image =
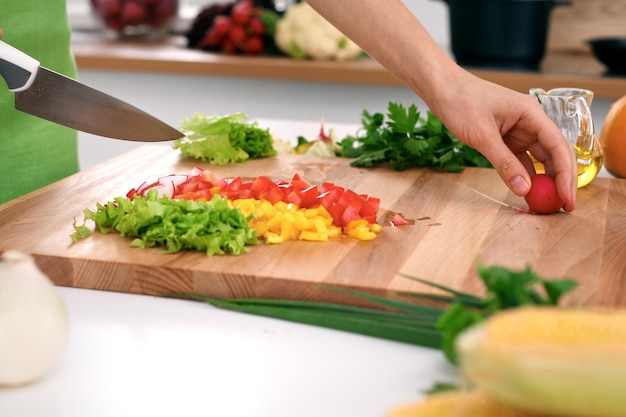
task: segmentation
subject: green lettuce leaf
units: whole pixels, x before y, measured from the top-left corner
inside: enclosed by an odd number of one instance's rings
[[[225,116],[205,116],[197,112],[190,118],[184,118],[180,127],[185,133],[187,137],[174,141],[173,148],[180,150],[183,156],[210,162],[217,165],[223,165],[240,162],[250,159],[275,156],[277,152],[273,147],[273,139],[268,129],[260,128],[256,122],[246,123],[247,117],[243,112]]]
[[[255,229],[251,228],[242,212],[229,206],[226,200],[216,195],[209,201],[181,200],[173,200],[166,197],[158,197],[156,191],[150,190],[146,197],[136,196],[131,200],[124,197],[118,197],[106,204],[98,204],[95,210],[85,209],[83,225],[74,224],[75,233],[71,235],[73,242],[88,236],[85,225],[86,221],[93,221],[98,231],[104,233],[117,232],[123,237],[133,238],[130,246],[144,248],[162,246],[165,253],[174,253],[184,250],[193,250],[206,252],[207,256],[227,254],[238,255],[247,252],[247,245],[255,245],[259,242]]]

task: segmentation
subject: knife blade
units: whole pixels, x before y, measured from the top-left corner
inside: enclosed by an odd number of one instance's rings
[[[129,104],[40,65],[39,61],[0,40],[0,75],[5,80],[9,90],[15,93],[15,109],[81,131],[105,137],[133,141],[150,142],[167,141],[182,138],[184,134],[145,112]]]

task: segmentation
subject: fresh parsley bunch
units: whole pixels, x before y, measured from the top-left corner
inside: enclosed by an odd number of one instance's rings
[[[392,169],[400,171],[413,167],[428,167],[450,172],[460,172],[466,167],[492,167],[489,161],[476,150],[466,145],[455,137],[451,133],[435,115],[428,111],[426,119],[421,117],[415,105],[406,108],[400,104],[389,102],[387,118],[381,113],[372,114],[365,109],[362,114],[362,128],[356,136],[348,136],[341,141],[341,155],[348,158],[356,158],[350,165],[358,167],[370,167],[387,162]]]

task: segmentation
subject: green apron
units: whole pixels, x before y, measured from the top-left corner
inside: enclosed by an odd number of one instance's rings
[[[14,109],[14,94],[8,91],[4,79],[0,78],[0,204],[77,172],[78,166],[77,132],[71,129],[37,118]],[[40,61],[41,65],[74,78],[76,77],[76,66],[70,50],[70,32],[64,0],[0,0],[0,27],[4,32],[3,41],[23,51]]]

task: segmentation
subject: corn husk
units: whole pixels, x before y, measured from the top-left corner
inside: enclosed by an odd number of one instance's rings
[[[481,324],[473,327],[459,336],[457,346],[462,374],[468,381],[499,401],[522,409],[559,417],[622,417],[626,415],[626,310],[605,311],[542,307],[527,307],[500,312]]]
[[[513,408],[495,400],[482,392],[476,391],[458,391],[454,392],[449,392],[433,395],[420,402],[411,403],[393,408],[387,413],[385,417],[542,417],[537,414]]]

